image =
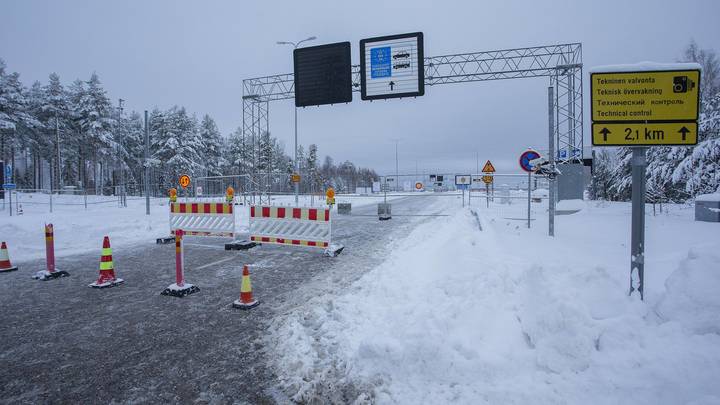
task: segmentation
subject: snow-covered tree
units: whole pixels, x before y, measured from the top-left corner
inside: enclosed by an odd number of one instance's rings
[[[199,136],[203,143],[202,156],[204,165],[207,170],[208,175],[220,175],[223,163],[222,148],[223,140],[215,122],[208,114],[204,115],[199,128]]]

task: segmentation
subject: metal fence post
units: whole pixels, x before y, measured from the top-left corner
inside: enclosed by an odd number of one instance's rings
[[[82,189],[84,190],[84,207],[86,211],[87,209],[87,188]]]
[[[50,213],[54,212],[53,211],[53,205],[52,192],[52,188],[50,188],[49,197],[50,205],[49,203],[50,209]]]

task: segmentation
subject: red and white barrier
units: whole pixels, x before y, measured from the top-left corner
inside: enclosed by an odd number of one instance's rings
[[[211,236],[234,237],[235,233],[235,217],[232,203],[214,203],[192,202],[175,202],[170,204],[170,230],[173,235],[177,229],[182,229],[185,235],[198,236]]]
[[[263,243],[320,248],[325,249],[326,254],[334,256],[342,252],[342,245],[332,245],[332,223],[330,209],[322,208],[304,208],[261,206],[251,206],[249,226],[250,230],[250,241],[258,243]]]

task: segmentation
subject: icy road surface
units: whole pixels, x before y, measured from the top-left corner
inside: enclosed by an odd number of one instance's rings
[[[353,209],[353,217],[335,215],[334,240],[347,246],[338,258],[323,257],[318,250],[303,250],[286,247],[263,246],[247,252],[223,250],[224,240],[193,238],[186,239],[186,280],[200,287],[200,292],[182,299],[160,295],[161,291],[174,281],[174,245],[156,245],[151,241],[133,248],[115,248],[113,253],[116,275],[125,280],[125,284],[115,288],[99,290],[86,287],[97,278],[100,253],[100,240],[97,252],[59,258],[58,268],[69,272],[71,277],[44,282],[32,280],[31,275],[45,267],[44,261],[21,262],[13,258],[21,270],[0,275],[0,389],[0,403],[230,403],[234,402],[265,403],[287,402],[269,365],[272,353],[266,352],[263,343],[276,316],[303,304],[309,297],[345,287],[382,262],[388,254],[388,244],[407,235],[411,230],[431,217],[396,217],[386,222],[377,221],[375,204]],[[460,205],[459,196],[427,196],[393,200],[393,214],[438,214],[451,198]],[[250,311],[235,310],[229,305],[238,298],[242,264],[257,265],[251,270],[254,296],[262,303]]]

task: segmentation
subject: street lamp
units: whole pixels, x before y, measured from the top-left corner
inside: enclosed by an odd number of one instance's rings
[[[297,107],[295,107],[294,130],[295,139],[294,146],[294,153],[295,173],[299,174],[299,163],[297,157],[298,144],[297,129]],[[277,41],[276,43],[279,45],[289,45],[293,46],[293,50],[297,49],[303,42],[311,41],[316,39],[315,35],[307,38],[297,42],[285,41]],[[295,194],[295,203],[297,207],[299,204],[299,182],[294,182]]]

